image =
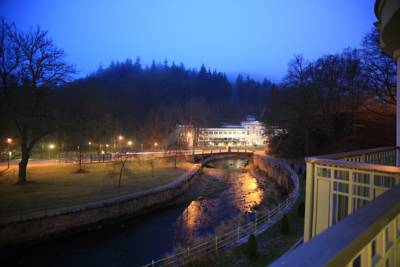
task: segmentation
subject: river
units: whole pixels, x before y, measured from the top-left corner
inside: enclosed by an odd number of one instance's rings
[[[244,214],[239,220],[249,219],[260,206],[265,204],[269,194],[275,190],[273,183],[261,184],[244,169],[248,158],[241,159],[227,159],[214,161],[204,168],[202,175],[196,178],[188,193],[179,198],[175,204],[168,208],[125,220],[93,231],[81,232],[54,240],[51,240],[20,250],[17,257],[10,253],[9,263],[16,266],[139,266],[150,262],[166,255],[176,249],[192,244],[194,239],[202,238],[228,228],[238,223],[239,214]]]

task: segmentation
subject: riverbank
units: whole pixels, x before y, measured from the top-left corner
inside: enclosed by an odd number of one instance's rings
[[[142,213],[161,206],[169,205],[171,201],[184,192],[190,185],[191,179],[198,174],[201,168],[201,164],[196,164],[189,170],[171,182],[154,188],[137,192],[118,195],[106,199],[68,207],[48,210],[42,210],[20,216],[16,216],[4,218],[0,221],[0,247],[11,246],[47,239],[55,236],[103,222],[108,223],[123,216],[131,216],[138,213]]]
[[[28,168],[28,183],[25,185],[16,185],[17,166],[0,175],[0,218],[8,216],[25,214],[29,212],[72,206],[100,200],[123,194],[139,192],[169,183],[190,169],[194,165],[181,158],[177,163],[177,168],[174,168],[174,159],[168,159],[153,159],[155,160],[131,159],[126,162],[121,181],[121,186],[118,186],[121,163],[117,161],[113,162],[89,164],[84,165],[85,172],[77,173],[78,168],[78,164],[62,164],[51,162],[44,165],[32,166]]]

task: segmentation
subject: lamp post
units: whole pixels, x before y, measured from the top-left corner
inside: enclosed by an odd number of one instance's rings
[[[10,161],[12,153],[10,150],[10,146],[12,142],[12,139],[11,138],[7,138],[6,141],[7,145],[7,149],[8,161],[7,168],[10,168]]]
[[[118,146],[121,153],[121,143],[124,138],[122,135],[119,135],[118,138]]]
[[[156,142],[154,142],[154,146],[155,150],[157,149],[158,145],[158,143]]]
[[[92,163],[92,159],[91,148],[92,143],[90,140],[88,143],[88,149],[90,161],[90,163]]]
[[[77,171],[81,172],[82,170],[82,156],[80,146],[78,145],[77,147],[79,159],[79,170]]]
[[[12,152],[10,151],[8,151],[8,163],[7,168],[10,168],[10,161],[12,154]]]
[[[127,143],[127,144],[130,150],[132,147],[133,143],[130,139]]]
[[[105,152],[104,150],[103,150],[101,151],[102,157],[102,161],[104,164]]]
[[[49,161],[51,157],[51,152],[55,147],[55,145],[53,144],[49,144],[48,148],[49,148],[48,155]]]

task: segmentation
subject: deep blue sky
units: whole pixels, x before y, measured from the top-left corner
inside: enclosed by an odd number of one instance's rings
[[[157,61],[182,62],[189,67],[198,67],[203,63],[210,68],[225,72],[230,76],[240,73],[247,73],[258,79],[265,77],[277,81],[282,78],[286,71],[288,61],[296,54],[303,54],[306,58],[313,59],[325,54],[339,52],[346,47],[359,47],[363,35],[371,29],[375,20],[373,9],[374,0],[141,0],[107,1],[95,0],[0,0],[0,14],[16,24],[21,29],[25,30],[38,25],[48,30],[57,45],[67,52],[69,61],[77,66],[81,77],[97,69],[100,64],[107,66],[111,60],[124,60],[128,57],[134,59],[139,55],[143,64],[150,64],[153,58]]]

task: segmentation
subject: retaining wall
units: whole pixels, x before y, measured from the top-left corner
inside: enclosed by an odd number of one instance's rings
[[[122,195],[104,200],[63,208],[49,210],[45,210],[19,216],[4,218],[0,220],[0,247],[20,244],[49,238],[76,229],[102,222],[111,221],[119,217],[144,212],[162,206],[167,206],[174,199],[186,191],[192,180],[201,170],[201,165],[199,164],[170,183],[156,188],[140,192]]]
[[[273,179],[281,186],[285,188],[289,192],[293,190],[294,184],[297,180],[293,179],[287,172],[291,169],[285,161],[274,158],[270,156],[259,153],[254,153],[252,159],[253,166],[256,167]]]

